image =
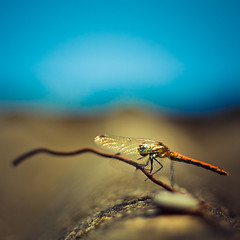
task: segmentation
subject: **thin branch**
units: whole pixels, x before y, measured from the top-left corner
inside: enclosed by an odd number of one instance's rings
[[[148,170],[141,165],[125,157],[121,156],[118,154],[113,154],[105,153],[93,148],[84,148],[74,151],[68,152],[56,151],[45,148],[38,148],[33,150],[32,150],[22,155],[17,158],[12,162],[14,166],[16,166],[23,162],[26,159],[34,155],[41,153],[46,153],[51,155],[64,156],[72,156],[80,154],[87,152],[95,153],[95,154],[108,158],[113,158],[121,161],[131,165],[140,170],[153,182],[167,190],[171,192],[177,192],[175,189],[169,186],[163,182],[157,179],[153,176],[151,174]]]

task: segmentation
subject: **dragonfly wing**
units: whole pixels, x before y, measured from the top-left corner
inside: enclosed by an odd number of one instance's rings
[[[118,136],[108,135],[100,135],[95,138],[95,142],[103,147],[103,148],[108,149],[116,153],[118,153],[130,155],[139,155],[139,150],[138,152],[139,145],[144,144],[153,144],[157,142],[155,141],[150,139],[136,138],[131,138]]]

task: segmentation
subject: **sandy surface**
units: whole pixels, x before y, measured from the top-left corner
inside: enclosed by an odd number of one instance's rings
[[[145,176],[128,165],[94,155],[89,153],[73,157],[62,158],[41,154],[30,159],[15,169],[10,164],[12,160],[20,154],[37,147],[45,147],[65,151],[78,149],[84,147],[97,147],[93,140],[96,135],[106,133],[123,136],[152,138],[163,142],[172,149],[186,155],[218,166],[229,172],[230,176],[226,177],[198,167],[180,163],[175,163],[175,181],[177,185],[208,202],[216,208],[223,209],[231,217],[231,221],[236,221],[236,226],[240,215],[240,157],[240,140],[240,112],[230,113],[224,113],[209,117],[195,118],[173,118],[152,113],[129,110],[117,111],[99,117],[45,116],[13,114],[0,114],[0,151],[1,155],[0,164],[0,239],[6,240],[49,239],[57,239],[64,236],[77,222],[95,212],[104,209],[122,201],[124,197],[141,197],[161,191],[160,187],[149,181],[144,181]],[[163,161],[164,168],[156,177],[169,183],[169,160]],[[139,229],[145,220],[136,218],[133,222],[133,228]],[[170,231],[161,233],[172,239],[176,236]],[[151,228],[149,234],[154,233],[154,223]],[[109,231],[107,236],[111,239],[113,232]],[[190,228],[191,228],[191,220],[187,219]],[[121,223],[123,227],[129,223],[125,222]],[[164,226],[168,223],[161,219]],[[183,230],[180,236],[185,236]],[[135,235],[132,229],[130,234]],[[155,234],[160,234],[159,229]],[[215,234],[211,230],[209,234]],[[121,236],[125,237],[123,231]]]

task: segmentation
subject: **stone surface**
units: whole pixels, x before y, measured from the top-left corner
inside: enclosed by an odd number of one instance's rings
[[[134,137],[145,137],[162,141],[172,149],[190,157],[214,164],[229,172],[230,176],[221,176],[204,169],[182,163],[175,163],[175,181],[179,190],[188,192],[198,199],[206,201],[211,206],[206,219],[192,215],[156,214],[156,208],[147,200],[147,204],[138,203],[130,212],[128,208],[115,212],[114,216],[107,216],[100,222],[98,227],[85,235],[86,239],[136,239],[177,239],[205,239],[238,238],[240,207],[239,202],[240,190],[239,186],[240,156],[239,140],[240,126],[240,114],[230,115],[224,114],[207,118],[182,119],[129,110],[117,112],[96,118],[90,118],[66,116],[50,117],[13,114],[0,115],[0,150],[1,154],[0,167],[0,240],[64,239],[75,228],[88,221],[101,212],[122,204],[146,197],[152,197],[164,190],[149,181],[145,181],[145,176],[131,166],[91,154],[85,154],[67,158],[57,157],[42,154],[34,157],[25,162],[17,168],[13,168],[10,163],[19,154],[36,147],[48,147],[52,149],[65,151],[78,149],[84,147],[96,147],[93,141],[95,136],[104,133]],[[162,160],[164,167],[156,177],[169,184],[169,160]]]

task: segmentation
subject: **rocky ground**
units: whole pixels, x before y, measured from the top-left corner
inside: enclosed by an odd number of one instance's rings
[[[239,238],[240,194],[240,158],[239,136],[240,132],[240,115],[239,111],[220,113],[215,115],[198,117],[177,117],[161,115],[155,113],[132,110],[119,110],[96,117],[66,116],[52,116],[12,113],[2,113],[0,117],[0,151],[1,155],[0,166],[0,239],[6,240],[49,239],[147,239],[235,239]],[[143,137],[155,139],[163,142],[172,149],[190,157],[216,165],[229,172],[230,176],[222,176],[205,169],[182,163],[175,163],[175,188],[181,191],[185,192],[204,202],[204,208],[192,211],[178,211],[174,208],[166,209],[162,206],[155,206],[154,197],[166,191],[150,181],[144,181],[146,177],[139,171],[130,166],[113,159],[109,160],[93,154],[87,153],[73,157],[60,157],[41,154],[33,157],[15,168],[11,165],[11,161],[20,154],[37,147],[46,147],[57,150],[66,151],[78,149],[84,147],[97,147],[93,140],[95,136],[104,133],[133,137]],[[169,184],[170,180],[169,160],[163,160],[164,167],[156,177]]]

